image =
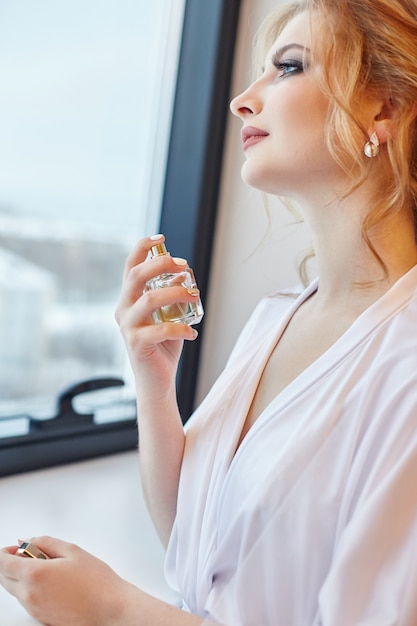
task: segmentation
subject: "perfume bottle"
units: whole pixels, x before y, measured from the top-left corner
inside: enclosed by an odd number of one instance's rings
[[[199,297],[196,301],[170,304],[159,308],[153,314],[153,319],[156,324],[167,322],[185,323],[191,325],[199,323],[204,315],[203,306]],[[146,290],[177,286],[182,286],[189,290],[197,289],[197,287],[193,271],[186,265],[183,269],[175,273],[164,273],[146,282]],[[152,247],[151,252],[151,257],[170,255],[163,242]]]

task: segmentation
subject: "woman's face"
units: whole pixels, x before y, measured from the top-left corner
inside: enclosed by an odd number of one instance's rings
[[[306,11],[295,17],[285,26],[268,53],[263,74],[247,90],[232,101],[230,110],[243,121],[242,138],[246,161],[242,169],[242,178],[250,185],[268,193],[302,199],[316,190],[333,176],[340,176],[340,169],[331,156],[325,142],[325,131],[328,108],[328,100],[319,88],[317,78],[320,67],[311,63],[310,19]]]

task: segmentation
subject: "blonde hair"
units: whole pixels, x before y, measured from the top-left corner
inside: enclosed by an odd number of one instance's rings
[[[315,44],[313,52],[321,62],[323,69],[321,86],[330,99],[330,111],[327,132],[327,142],[330,151],[349,176],[351,183],[343,195],[347,195],[361,184],[369,174],[369,168],[378,168],[379,183],[371,201],[373,208],[364,220],[362,233],[369,246],[374,251],[369,236],[372,227],[384,218],[405,207],[413,212],[415,230],[417,239],[417,43],[417,0],[300,0],[289,3],[284,9],[273,14],[262,24],[255,41],[255,61],[258,65],[285,25],[296,15],[306,10],[317,19],[310,21]],[[376,159],[367,159],[358,145],[363,146],[368,139],[367,132],[360,124],[358,106],[364,96],[378,97],[391,104],[392,123],[396,132]]]

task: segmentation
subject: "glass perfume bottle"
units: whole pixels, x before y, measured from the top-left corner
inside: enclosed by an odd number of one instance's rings
[[[200,297],[192,302],[183,302],[171,304],[161,307],[153,313],[153,319],[156,324],[167,322],[174,322],[192,325],[199,323],[204,315],[204,312]],[[146,289],[157,289],[175,286],[182,286],[189,290],[197,289],[195,278],[193,272],[189,267],[185,266],[183,269],[175,273],[165,273],[153,278],[146,283]],[[152,247],[151,252],[151,257],[170,255],[163,242]]]

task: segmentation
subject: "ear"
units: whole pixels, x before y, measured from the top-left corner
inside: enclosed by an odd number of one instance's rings
[[[379,141],[381,145],[387,143],[387,141],[395,136],[395,127],[394,122],[395,110],[395,106],[391,100],[380,102],[377,108],[377,112],[374,116],[372,127],[368,129],[369,135],[373,132],[377,133]]]

